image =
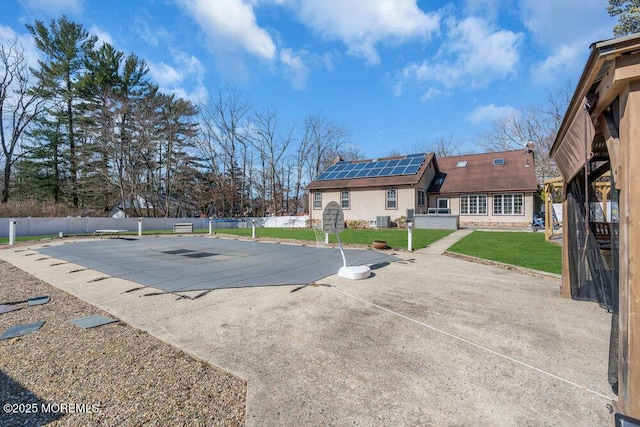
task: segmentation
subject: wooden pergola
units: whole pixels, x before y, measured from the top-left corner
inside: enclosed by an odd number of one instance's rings
[[[566,184],[563,195],[563,295],[571,295],[575,278],[575,258],[570,261],[575,239],[565,238],[576,226],[570,223],[567,210],[568,196],[567,185],[571,184],[576,194],[590,185],[607,170],[611,173],[618,203],[619,230],[615,249],[619,251],[615,268],[618,292],[614,295],[618,300],[618,325],[612,324],[612,332],[618,333],[619,343],[617,350],[618,400],[613,402],[614,411],[640,420],[640,263],[640,151],[640,33],[595,43],[591,47],[591,52],[550,153],[555,160]],[[588,205],[586,217],[578,220],[589,225]],[[602,196],[610,197],[609,190],[602,187]],[[586,234],[588,238],[590,232],[587,227]]]
[[[563,192],[564,188],[564,180],[561,176],[545,180],[543,189],[544,193],[545,211],[545,239],[553,243],[562,236],[562,229],[557,229],[554,227],[556,219],[554,218],[553,205],[553,197],[559,192]],[[606,181],[600,181],[593,184],[599,195],[599,200],[601,200],[603,208],[603,214],[606,219],[609,215],[608,208],[608,203],[611,186],[610,182]],[[610,172],[606,172],[603,177],[609,176]]]
[[[544,191],[545,213],[545,239],[552,242],[561,236],[561,230],[557,231],[554,227],[555,223],[553,208],[553,197],[557,192],[557,191],[562,189],[564,185],[564,181],[562,177],[557,177],[545,180],[543,189]]]

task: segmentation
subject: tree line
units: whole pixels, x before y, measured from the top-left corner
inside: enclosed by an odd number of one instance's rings
[[[295,213],[306,209],[304,186],[339,156],[349,160],[363,157],[349,142],[349,134],[344,128],[320,113],[308,115],[300,126],[286,125],[274,107],[258,109],[231,87],[219,88],[214,96],[204,105],[161,92],[149,76],[149,69],[144,60],[133,54],[125,54],[107,43],[98,44],[98,38],[64,16],[47,24],[41,21],[26,25],[41,54],[36,67],[29,67],[23,48],[16,40],[0,45],[0,132],[2,173],[0,202],[6,203],[10,200],[35,200],[69,205],[79,211],[107,212],[119,204],[133,215],[152,216],[171,216],[194,212],[215,216],[259,215]]]
[[[177,216],[189,212],[199,212],[209,216],[261,215],[295,213],[307,209],[304,187],[339,156],[348,160],[363,158],[359,149],[351,143],[346,129],[320,113],[308,115],[299,126],[287,125],[273,107],[256,108],[232,87],[220,88],[203,106],[163,92],[149,77],[149,69],[144,60],[132,53],[125,54],[107,43],[98,44],[98,38],[64,16],[47,24],[41,21],[26,25],[41,55],[36,66],[30,67],[23,48],[16,39],[0,45],[0,197],[0,202],[27,200],[71,206],[78,212],[94,211],[104,213],[121,204],[131,215],[154,216]],[[478,137],[476,145],[490,151],[524,148],[527,143],[534,142],[538,182],[558,175],[555,165],[548,155],[571,95],[569,84],[552,95],[545,102],[497,120],[491,129]],[[638,0],[609,0],[608,13],[620,19],[613,33],[619,36],[640,30]],[[449,135],[415,147],[413,151],[434,151],[438,157],[461,154],[460,141]]]

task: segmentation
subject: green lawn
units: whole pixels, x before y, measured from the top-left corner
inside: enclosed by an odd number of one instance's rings
[[[59,236],[57,235],[43,235],[39,236],[15,237],[15,242],[33,241],[45,239],[51,239],[56,238]],[[0,237],[0,245],[3,244],[8,244],[10,238],[6,237]]]
[[[407,248],[407,229],[345,229],[340,235],[342,242],[347,243],[371,245],[374,240],[382,240],[387,242],[388,246],[399,248]],[[315,241],[316,237],[312,229],[268,228],[256,228],[256,234],[258,238],[263,237]],[[452,230],[413,230],[413,249],[418,249],[423,248],[437,240],[441,239],[452,232]],[[216,233],[237,235],[250,237],[252,232],[251,228],[245,229],[218,229],[212,230]],[[335,234],[330,234],[330,242],[338,243]]]
[[[349,243],[371,245],[374,240],[385,240],[390,247],[407,248],[407,229],[367,229],[363,230],[345,229],[340,235],[343,243]],[[256,228],[257,237],[289,239],[315,242],[316,238],[313,229],[271,228]],[[452,232],[451,230],[413,230],[413,249],[423,248]],[[214,233],[228,234],[240,236],[250,237],[252,232],[251,228],[244,229],[213,229]],[[24,241],[57,238],[57,235],[45,236],[16,237],[16,241]],[[165,234],[173,234],[172,230],[149,230],[143,232],[144,235]],[[194,234],[208,234],[208,229],[194,229]],[[0,244],[8,244],[8,238],[0,238]],[[330,237],[330,242],[337,243],[336,237],[334,233]],[[137,231],[131,231],[120,235],[137,235]]]
[[[485,259],[547,272],[560,274],[562,265],[561,250],[559,246],[546,242],[543,233],[517,232],[489,232],[475,231],[449,248],[450,252],[463,254]]]

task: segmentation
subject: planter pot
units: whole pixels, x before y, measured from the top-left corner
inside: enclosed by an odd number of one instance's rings
[[[387,247],[387,242],[385,241],[378,240],[374,240],[373,245],[372,245],[374,249],[386,249]]]

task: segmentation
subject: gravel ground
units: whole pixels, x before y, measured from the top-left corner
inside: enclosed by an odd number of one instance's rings
[[[184,353],[146,333],[119,322],[86,330],[69,323],[70,319],[97,314],[112,317],[107,313],[55,288],[4,262],[0,262],[0,304],[21,301],[38,296],[51,295],[51,300],[46,305],[30,306],[20,303],[21,310],[0,314],[0,334],[13,325],[45,321],[41,329],[29,335],[0,341],[0,425],[12,426],[49,424],[54,426],[125,425],[244,425],[247,386],[245,381]]]

